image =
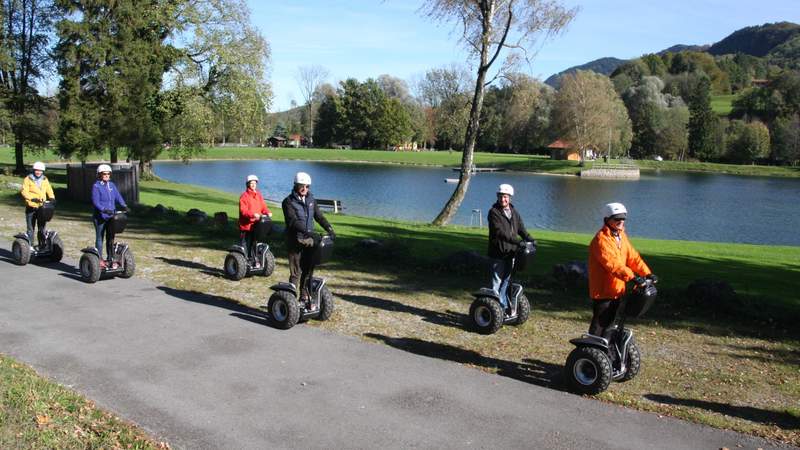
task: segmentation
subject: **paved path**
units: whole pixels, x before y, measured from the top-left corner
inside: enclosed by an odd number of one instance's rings
[[[111,279],[90,286],[76,279],[74,261],[48,266],[14,266],[10,261],[9,244],[1,244],[0,249],[0,351],[32,365],[38,371],[78,391],[178,448],[519,448],[596,449],[611,448],[718,449],[722,447],[775,448],[766,441],[619,407],[483,372],[448,361],[418,355],[391,347],[425,343],[419,339],[382,337],[389,345],[379,345],[301,325],[285,332],[268,327],[259,313],[211,296],[161,287],[142,279]]]

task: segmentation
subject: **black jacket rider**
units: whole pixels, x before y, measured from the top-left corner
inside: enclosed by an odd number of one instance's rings
[[[511,211],[511,218],[506,217],[502,207],[499,203],[495,203],[490,210],[488,214],[489,233],[488,256],[495,259],[501,259],[513,256],[520,242],[525,241],[535,242],[534,238],[528,233],[520,216],[512,204],[508,204]]]

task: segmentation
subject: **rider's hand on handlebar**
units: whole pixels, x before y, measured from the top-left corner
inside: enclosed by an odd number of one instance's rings
[[[254,213],[254,217],[256,221],[260,220],[261,216],[261,214],[259,213]]]
[[[334,228],[328,228],[330,229],[326,230],[331,239],[335,241],[336,237],[336,235],[333,229]]]
[[[651,274],[646,277],[646,278],[650,280],[654,283],[656,283],[658,282],[658,278],[655,274]]]
[[[637,275],[638,276],[635,276],[633,280],[635,284],[640,286],[645,284],[645,278]]]
[[[114,213],[114,211],[108,209],[104,209],[102,212],[105,214],[109,215],[113,215]]]

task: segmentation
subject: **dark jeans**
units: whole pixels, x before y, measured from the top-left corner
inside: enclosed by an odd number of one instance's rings
[[[105,219],[95,216],[93,218],[96,234],[96,240],[95,247],[98,251],[100,255],[100,259],[102,259],[103,251],[103,241],[105,235],[107,260],[110,261],[113,259],[113,246],[115,234],[113,233],[112,219]]]
[[[32,246],[33,244],[33,238],[34,228],[38,225],[38,234],[37,232],[38,243],[41,248],[45,243],[45,231],[46,223],[41,214],[39,214],[40,209],[38,208],[26,207],[25,213],[27,229],[27,234]]]
[[[241,231],[240,236],[241,242],[241,246],[244,248],[248,258],[256,258],[256,249],[257,243],[253,237],[253,230],[250,231]]]
[[[593,317],[589,329],[589,334],[605,337],[604,334],[613,323],[614,323],[621,300],[604,299],[600,300],[593,300]]]
[[[297,287],[299,292],[300,298],[306,298],[310,297],[310,283],[314,269],[312,256],[313,256],[314,247],[290,246],[288,256],[290,275],[289,281]]]

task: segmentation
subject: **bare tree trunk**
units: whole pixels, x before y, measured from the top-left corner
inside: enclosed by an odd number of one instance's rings
[[[111,148],[110,151],[110,162],[113,164],[118,162],[118,149],[116,148]]]
[[[15,169],[16,173],[20,174],[24,174],[25,172],[23,156],[23,143],[17,137],[15,140],[15,159],[16,165]]]

